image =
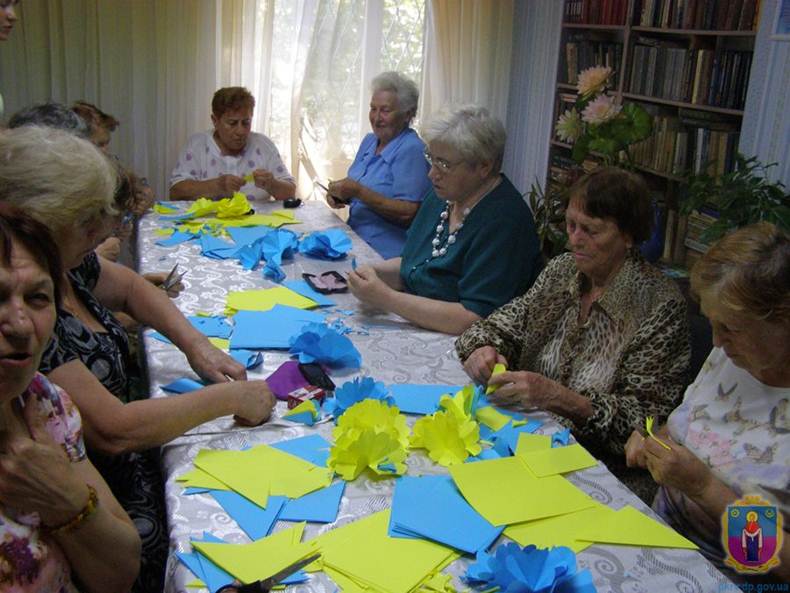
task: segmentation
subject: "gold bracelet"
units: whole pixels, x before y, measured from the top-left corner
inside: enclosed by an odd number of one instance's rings
[[[91,484],[86,484],[89,492],[89,497],[86,504],[73,518],[62,524],[52,527],[43,525],[43,529],[50,534],[58,534],[68,532],[74,530],[86,521],[91,515],[95,513],[98,507],[98,497],[95,489]]]

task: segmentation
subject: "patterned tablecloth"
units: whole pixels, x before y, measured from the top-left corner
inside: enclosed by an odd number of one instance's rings
[[[285,408],[280,402],[272,421],[253,429],[238,427],[229,416],[205,424],[162,447],[171,548],[165,591],[170,592],[197,591],[185,587],[195,576],[175,558],[175,552],[190,551],[190,539],[208,531],[226,541],[241,543],[250,540],[208,494],[184,496],[175,478],[191,468],[194,457],[201,448],[237,449],[259,443],[270,443],[315,432],[331,440],[332,422],[310,428],[277,419]],[[349,336],[362,354],[362,374],[387,383],[419,383],[462,384],[468,382],[453,348],[453,337],[419,329],[396,316],[363,309],[351,294],[332,295],[337,304],[330,319],[340,319],[352,330]],[[594,545],[578,555],[579,566],[591,568],[598,591],[646,592],[718,593],[734,586],[698,553],[684,550]],[[154,213],[141,220],[139,238],[140,269],[144,272],[167,271],[177,262],[188,271],[184,279],[186,289],[175,302],[183,313],[190,315],[202,311],[218,315],[223,312],[228,291],[274,286],[257,271],[243,271],[237,261],[203,258],[195,241],[168,248],[154,244],[159,237],[154,231],[164,225]],[[394,480],[368,480],[363,476],[347,485],[337,521],[331,525],[308,524],[304,539],[389,507]],[[628,503],[645,512],[650,510],[601,464],[596,467],[572,474],[569,479],[599,501],[616,509]],[[147,330],[144,341],[153,397],[166,397],[160,386],[186,375],[193,376],[184,356],[174,347],[151,338]],[[286,227],[298,233],[335,227],[344,229],[353,238],[353,254],[360,265],[380,258],[321,202],[308,202],[294,212],[302,223]],[[344,273],[350,269],[350,258],[337,262],[321,261],[298,255],[283,266],[288,279],[301,279],[301,273],[334,270]],[[297,593],[313,592],[332,593],[338,589],[323,573],[314,573],[308,583],[288,588]],[[445,472],[419,451],[410,453],[407,472],[412,475]],[[285,352],[266,351],[263,366],[249,374],[251,378],[265,378],[289,357]],[[457,561],[447,570],[457,576],[465,571],[465,561]],[[258,213],[279,208],[276,204],[255,204]],[[551,433],[556,428],[547,417],[535,416],[547,421],[541,432]],[[332,375],[338,385],[358,374]],[[276,531],[290,524],[281,522],[274,527]]]

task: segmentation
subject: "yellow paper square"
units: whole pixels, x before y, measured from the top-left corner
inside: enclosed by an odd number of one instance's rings
[[[481,461],[473,463],[450,466],[450,473],[465,499],[484,517],[494,525],[507,525],[571,512],[592,506],[594,502],[589,496],[560,476],[551,476],[544,478],[537,478],[529,470],[520,457],[513,457]]]
[[[577,539],[587,541],[602,543],[638,546],[663,547],[689,549],[699,549],[696,545],[669,527],[649,517],[630,506],[626,506],[617,511],[602,517],[585,525],[577,535]]]
[[[519,436],[515,455],[522,455],[528,452],[551,449],[551,436],[528,433],[520,433]]]
[[[193,547],[219,566],[245,584],[261,579],[267,578],[308,556],[314,551],[309,544],[293,543],[295,539],[300,540],[305,523],[300,523],[292,528],[278,532],[248,544],[236,544],[205,542],[192,542]]]
[[[578,444],[571,444],[566,446],[551,448],[538,451],[524,452],[519,455],[535,476],[542,477],[571,472],[597,465],[597,461],[585,448]]]
[[[236,310],[267,311],[279,304],[285,305],[301,309],[310,309],[318,306],[316,302],[311,299],[307,298],[284,286],[279,286],[274,288],[229,292],[227,298],[227,307]]]
[[[491,406],[485,406],[477,410],[475,414],[478,421],[492,429],[494,431],[498,431],[509,423],[512,419],[511,417],[499,411],[495,408]]]
[[[556,546],[567,546],[577,553],[590,546],[592,542],[578,540],[576,536],[590,521],[605,520],[605,517],[615,512],[608,507],[597,503],[592,507],[571,513],[508,526],[503,533],[523,547],[531,544],[541,548]]]

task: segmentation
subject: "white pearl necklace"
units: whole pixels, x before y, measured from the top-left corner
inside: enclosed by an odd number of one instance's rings
[[[453,231],[449,232],[443,246],[440,238],[446,222],[449,228],[449,222],[448,222],[451,204],[449,201],[444,210],[440,215],[440,221],[436,228],[435,236],[432,241],[433,248],[431,254],[431,259],[443,256],[446,254],[448,247],[456,242],[456,236],[464,225],[464,221],[467,216],[471,212],[471,208],[465,208],[462,213],[462,217],[459,223]]]

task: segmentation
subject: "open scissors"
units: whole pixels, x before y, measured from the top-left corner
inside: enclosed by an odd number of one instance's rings
[[[161,286],[162,290],[168,291],[181,281],[186,273],[186,269],[184,272],[178,273],[179,264],[176,263],[165,279]]]
[[[216,593],[221,593],[235,589],[236,593],[269,593],[273,587],[277,585],[285,578],[304,567],[310,564],[319,558],[320,554],[316,553],[291,564],[273,575],[265,579],[255,581],[245,585],[237,585],[229,584],[218,589]]]

